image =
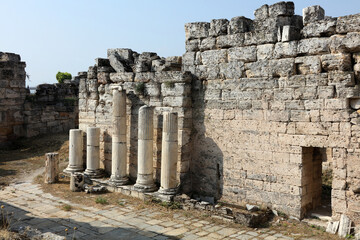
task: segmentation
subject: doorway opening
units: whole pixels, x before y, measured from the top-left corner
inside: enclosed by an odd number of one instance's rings
[[[302,180],[301,180],[303,192],[301,203],[303,217],[308,216],[317,217],[325,220],[331,218],[331,200],[332,178],[332,148],[304,147],[302,149]]]

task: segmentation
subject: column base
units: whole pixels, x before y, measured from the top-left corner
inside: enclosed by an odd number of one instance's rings
[[[166,195],[176,195],[178,189],[176,188],[171,188],[167,189],[160,187],[160,189],[158,191],[159,194]]]
[[[88,176],[90,178],[100,178],[104,176],[104,174],[103,170],[99,169],[94,170],[86,169],[84,173],[84,175]]]
[[[63,170],[64,173],[69,174],[77,172],[83,172],[84,170],[84,168],[83,167],[69,166],[67,168]]]
[[[108,182],[109,185],[112,186],[121,186],[126,185],[130,182],[129,181],[128,177],[118,178],[120,179],[113,178],[111,177]]]
[[[157,190],[157,186],[153,183],[154,184],[146,185],[137,183],[133,186],[134,190],[141,192],[153,192]]]

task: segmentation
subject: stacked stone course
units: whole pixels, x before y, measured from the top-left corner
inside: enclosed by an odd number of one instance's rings
[[[89,126],[101,127],[101,148],[103,167],[110,173],[111,162],[111,120],[112,90],[121,87],[127,94],[127,133],[129,175],[134,181],[136,176],[138,110],[143,105],[154,107],[154,148],[153,163],[155,181],[159,181],[160,168],[162,120],[160,115],[164,111],[178,112],[178,178],[182,191],[196,193],[201,196],[210,196],[238,204],[249,203],[267,206],[297,217],[301,218],[319,204],[319,175],[322,160],[329,159],[327,166],[333,169],[331,204],[333,219],[339,219],[340,214],[347,214],[358,224],[360,220],[359,181],[359,125],[360,27],[360,14],[334,18],[325,16],[325,12],[319,5],[303,9],[303,16],[294,15],[294,4],[290,2],[281,2],[269,6],[265,5],[255,11],[255,20],[237,16],[230,20],[218,19],[209,22],[189,23],[185,25],[186,41],[186,53],[181,57],[160,58],[154,53],[136,53],[129,49],[108,49],[108,59],[97,59],[95,66],[90,67],[88,72],[80,74],[79,113],[80,128],[84,130]],[[320,152],[327,153],[321,161],[314,154]]]
[[[62,132],[66,131],[78,125],[78,112],[77,108],[78,88],[76,81],[63,84],[43,84],[38,86],[35,94],[30,94],[29,90],[25,87],[26,74],[25,69],[26,63],[21,61],[20,56],[16,54],[0,52],[0,146],[5,147],[18,137],[32,137],[40,134]]]

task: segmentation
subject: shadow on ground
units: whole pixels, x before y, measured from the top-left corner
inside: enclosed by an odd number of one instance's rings
[[[124,240],[129,239],[135,240],[158,239],[179,239],[179,238],[144,230],[140,230],[135,227],[125,224],[119,227],[111,226],[111,223],[106,226],[102,226],[103,223],[99,221],[87,222],[82,222],[76,221],[70,218],[41,218],[32,216],[29,212],[0,200],[0,205],[4,205],[3,211],[5,216],[8,215],[11,220],[10,229],[15,232],[22,231],[29,225],[32,229],[36,229],[43,234],[47,234],[51,233],[59,236],[66,237],[66,239],[105,239],[109,240],[122,239]],[[77,230],[73,230],[76,226]],[[110,223],[111,219],[108,219]],[[65,229],[69,229],[66,232]]]

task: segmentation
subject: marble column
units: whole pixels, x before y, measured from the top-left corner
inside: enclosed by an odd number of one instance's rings
[[[156,186],[153,179],[153,111],[151,107],[144,105],[139,110],[138,133],[138,162],[137,180],[134,188],[139,191],[146,192],[151,192],[156,190]]]
[[[83,141],[82,130],[76,129],[71,129],[69,133],[69,163],[67,167],[64,171],[66,173],[82,172],[84,170],[83,161]]]
[[[88,127],[87,130],[87,154],[86,159],[87,167],[84,173],[86,175],[90,177],[91,178],[97,178],[102,177],[102,171],[100,168],[100,146],[99,148],[100,142],[100,128],[96,127]]]
[[[44,182],[49,184],[56,183],[58,180],[59,161],[59,154],[55,152],[53,153],[46,153],[45,155],[46,159],[45,162],[45,173]]]
[[[177,176],[176,178],[177,170],[178,148],[178,128],[177,113],[169,112],[164,112],[163,117],[162,145],[161,164],[161,179],[159,193],[167,195],[175,195],[177,191]]]
[[[112,143],[112,173],[109,182],[109,184],[117,186],[124,185],[128,183],[128,177],[126,176],[127,158],[126,133],[127,128],[126,125],[126,91],[113,90],[113,118],[112,122],[113,126]]]

